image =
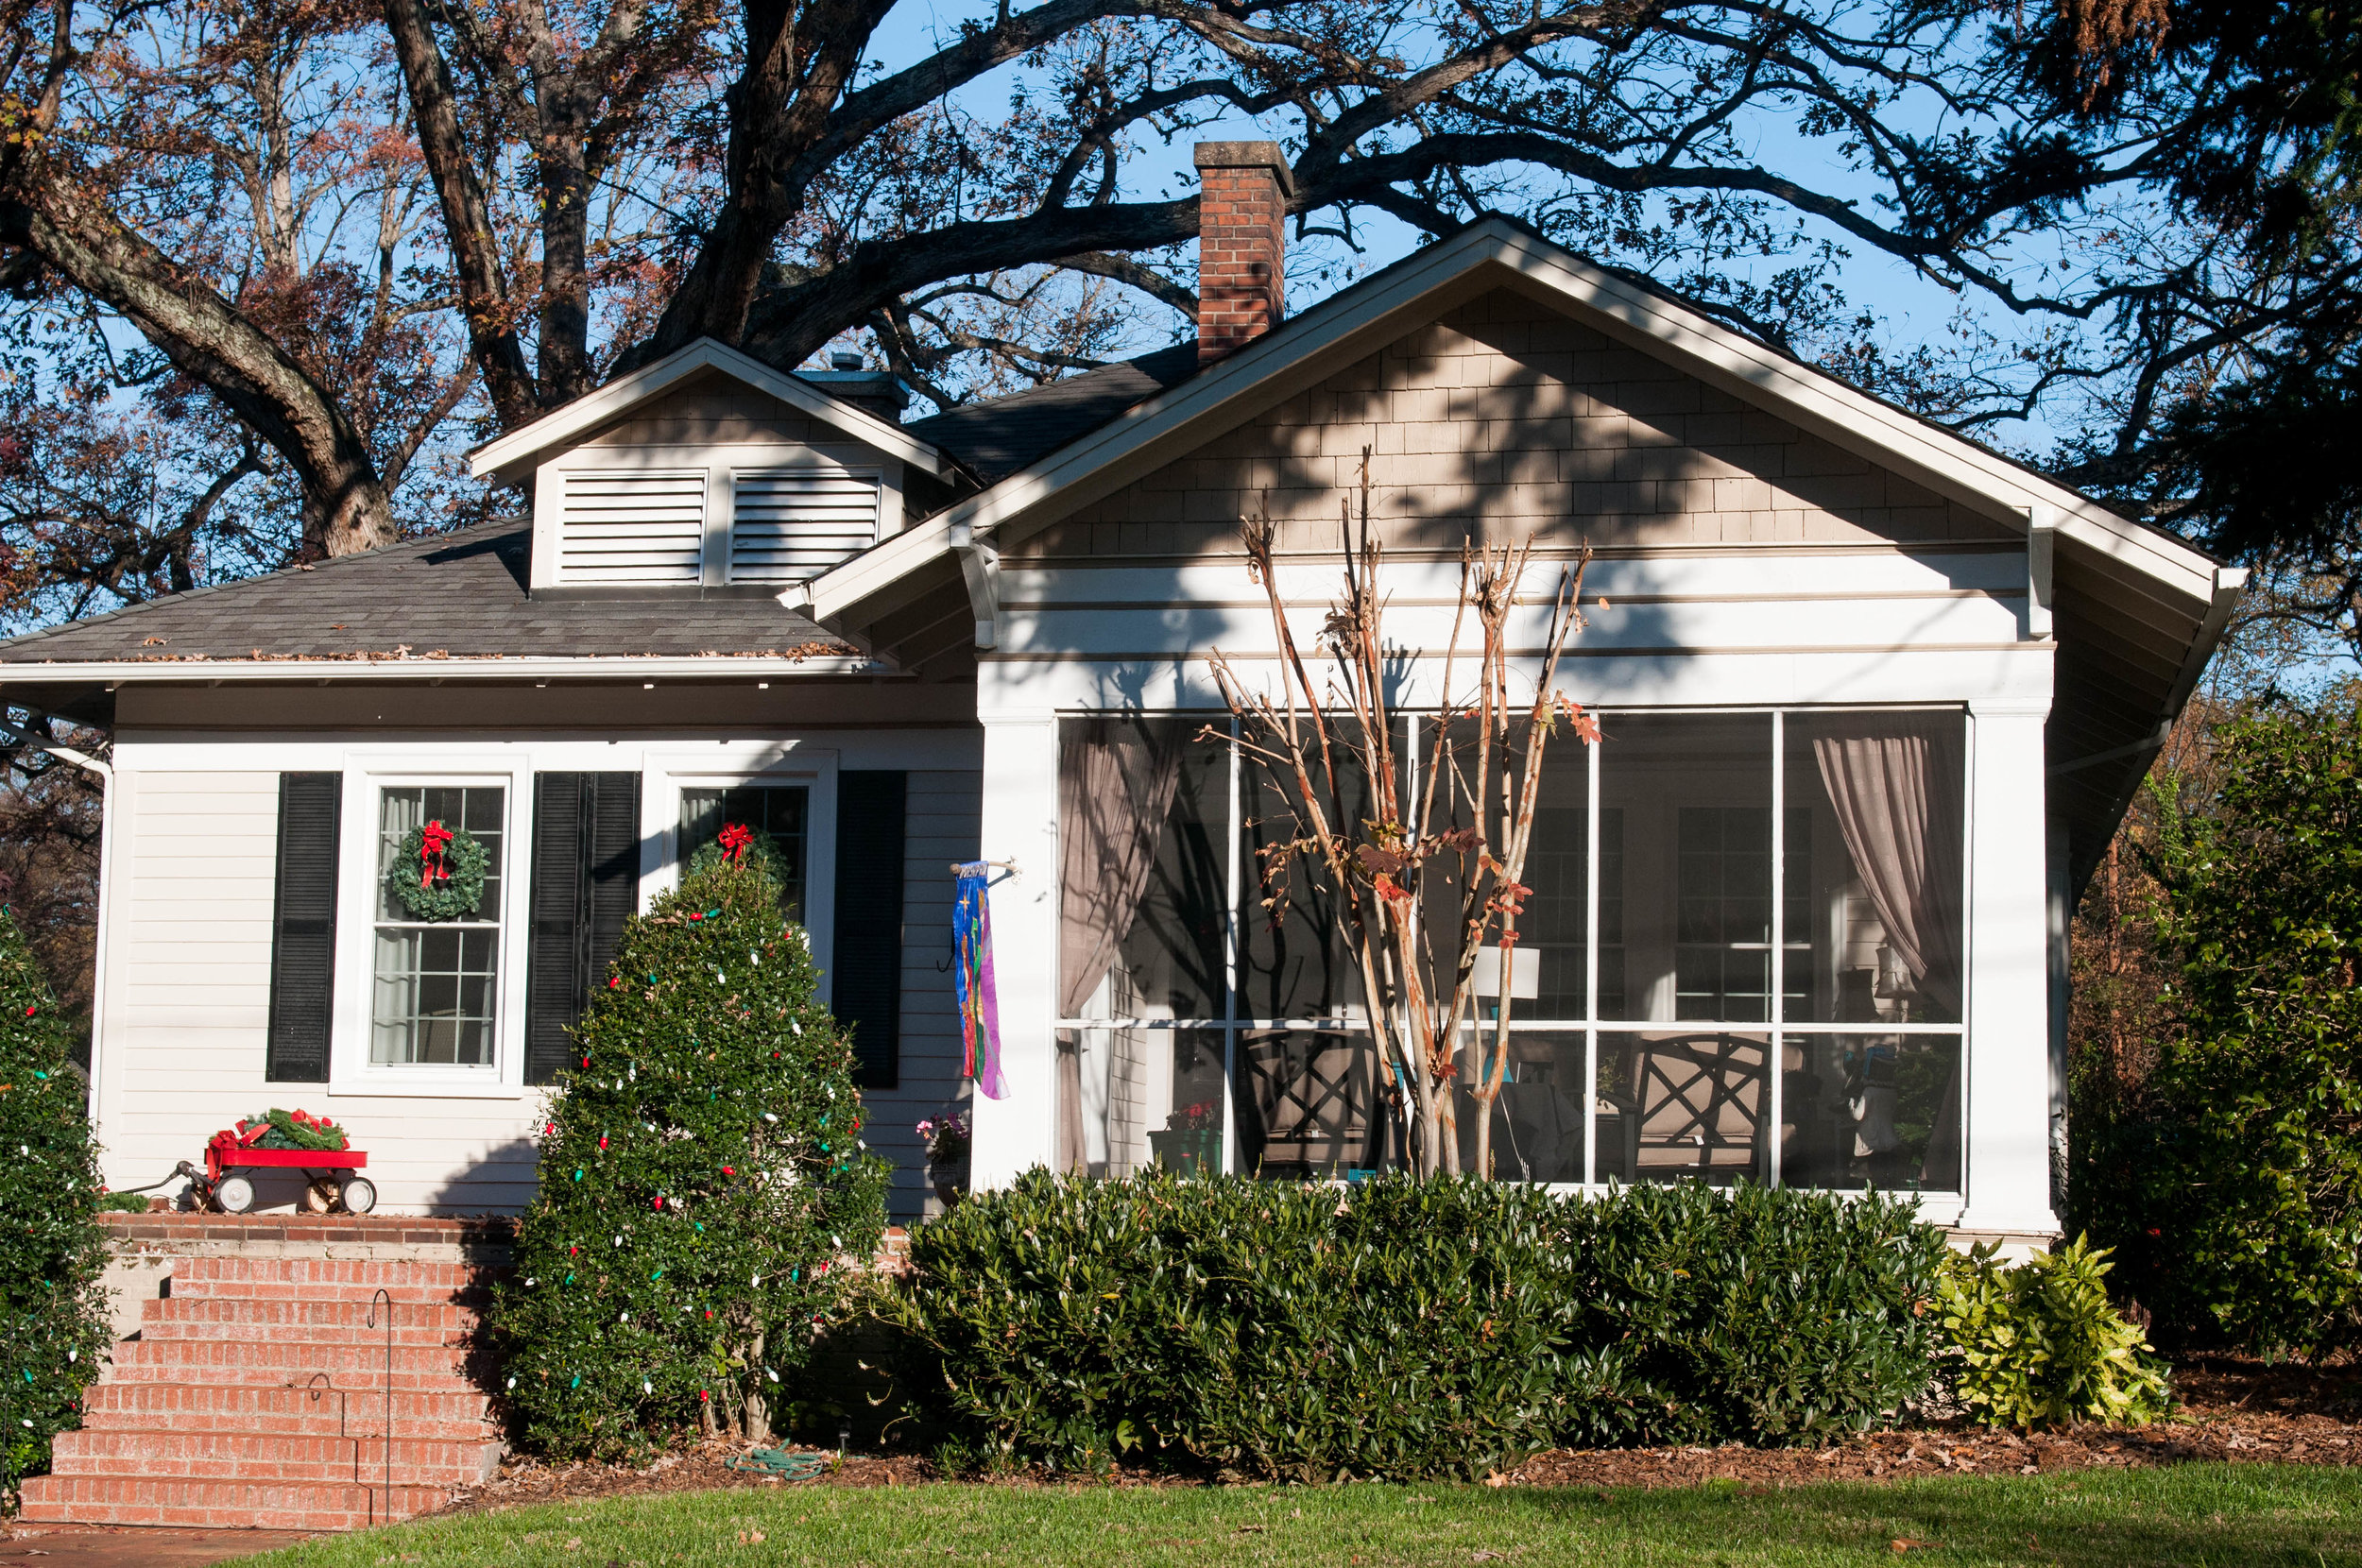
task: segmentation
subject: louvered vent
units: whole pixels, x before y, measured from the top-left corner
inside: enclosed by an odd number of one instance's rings
[[[836,469],[801,469],[792,470],[738,473],[735,480],[735,509],[731,547],[731,580],[745,582],[794,582],[809,579],[876,541],[880,506],[880,479]]]
[[[559,573],[561,583],[698,583],[701,573],[706,475],[703,471],[661,472],[588,470],[566,473]]]

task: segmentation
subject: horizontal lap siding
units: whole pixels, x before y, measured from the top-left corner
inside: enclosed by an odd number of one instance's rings
[[[961,1091],[962,1047],[949,963],[953,885],[950,865],[977,856],[982,775],[972,769],[914,770],[908,773],[899,1083],[896,1088],[864,1090],[869,1143],[897,1164],[891,1204],[898,1220],[918,1217],[930,1198],[923,1154],[913,1128],[918,1119],[958,1107]]]
[[[1391,547],[1456,552],[1468,534],[1628,550],[1741,544],[1861,544],[2014,540],[2014,533],[1678,371],[1503,290],[1480,298],[1200,449],[1004,551],[1004,558],[1233,554],[1240,515],[1265,507],[1281,522],[1283,550],[1333,551],[1340,497],[1353,487],[1362,449],[1370,448],[1377,527]]]
[[[322,1084],[267,1083],[264,1075],[269,1000],[278,787],[275,772],[127,772],[115,801],[120,914],[110,914],[109,998],[101,1045],[103,1169],[111,1186],[145,1185],[162,1178],[180,1160],[198,1161],[206,1135],[272,1104],[333,1115],[368,1155],[384,1209],[470,1211],[519,1207],[531,1197],[533,1101],[328,1097]],[[257,1182],[259,1204],[283,1203],[296,1191],[293,1178],[274,1174]]]

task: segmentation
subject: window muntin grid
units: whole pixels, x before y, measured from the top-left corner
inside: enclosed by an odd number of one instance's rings
[[[381,786],[378,795],[378,847],[374,896],[370,1062],[373,1066],[430,1065],[489,1068],[497,1065],[500,1030],[499,994],[506,789],[488,785]],[[408,834],[429,822],[439,821],[480,841],[488,851],[485,888],[474,912],[457,921],[416,921],[395,899],[387,882]]]

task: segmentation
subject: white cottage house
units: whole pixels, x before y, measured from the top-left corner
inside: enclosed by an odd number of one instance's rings
[[[1433,703],[1463,541],[1538,538],[1533,638],[1559,562],[1588,541],[1595,599],[1559,685],[1603,714],[1604,742],[1555,748],[1539,821],[1511,1073],[1495,1138],[1502,1173],[1566,1185],[1679,1179],[1916,1189],[1929,1217],[1973,1234],[2046,1236],[2061,1088],[2065,914],[2215,643],[2241,580],[2196,550],[1496,218],[1481,222],[1289,318],[1278,297],[1288,173],[1270,144],[1201,146],[1207,193],[1200,341],[905,426],[899,384],[856,368],[795,376],[700,342],[477,452],[479,475],[530,487],[532,516],[187,594],[0,643],[0,698],[111,732],[92,1088],[111,1183],[149,1183],[238,1116],[275,1103],[334,1116],[366,1150],[388,1210],[513,1210],[531,1193],[537,1108],[623,921],[726,819],[766,827],[796,868],[790,897],[856,1037],[878,1144],[900,1161],[899,1213],[929,1203],[912,1123],[956,1103],[973,1110],[980,1185],[1040,1165],[1118,1173],[1189,1143],[1237,1171],[1351,1177],[1399,1149],[1351,980],[1305,896],[1263,910],[1254,850],[1271,827],[1253,773],[1190,734],[1222,716],[1206,654],[1270,670],[1271,628],[1237,548],[1240,514],[1264,506],[1285,522],[1284,588],[1312,625],[1334,591],[1337,502],[1370,448],[1406,707]],[[981,1099],[963,1078],[950,968],[953,862],[1003,861],[992,896],[1007,1096]],[[491,856],[484,898],[460,919],[419,921],[382,888],[392,846],[428,819],[472,834]]]

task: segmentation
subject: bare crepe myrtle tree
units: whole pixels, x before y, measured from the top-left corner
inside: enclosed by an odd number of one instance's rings
[[[1419,719],[1429,734],[1412,778],[1396,743],[1393,668],[1407,653],[1385,637],[1381,545],[1372,531],[1368,448],[1361,454],[1358,501],[1340,499],[1344,585],[1316,639],[1331,664],[1326,681],[1315,681],[1291,624],[1276,563],[1277,526],[1263,507],[1241,522],[1249,571],[1268,600],[1280,664],[1276,692],[1248,684],[1219,648],[1210,659],[1217,683],[1237,722],[1235,742],[1293,810],[1293,830],[1261,851],[1262,905],[1277,917],[1291,875],[1307,876],[1332,895],[1336,922],[1357,967],[1379,1062],[1401,1096],[1410,1161],[1420,1174],[1460,1171],[1461,1160],[1453,1086],[1463,1048],[1482,1046],[1486,1023],[1475,1017],[1477,962],[1488,944],[1501,949],[1501,1003],[1471,1087],[1477,1114],[1475,1172],[1491,1175],[1490,1111],[1506,1077],[1512,964],[1546,747],[1563,721],[1588,744],[1600,740],[1596,719],[1553,688],[1565,643],[1584,622],[1579,607],[1589,545],[1558,573],[1541,665],[1529,700],[1514,693],[1508,627],[1533,554],[1533,543],[1463,546],[1458,596],[1435,712]],[[1473,660],[1463,659],[1462,640],[1471,622],[1479,636]],[[1465,691],[1456,682],[1471,661],[1475,679]]]

